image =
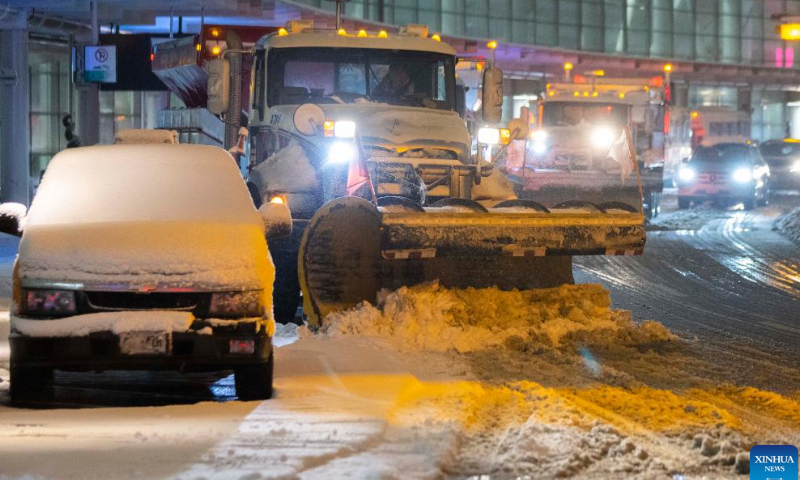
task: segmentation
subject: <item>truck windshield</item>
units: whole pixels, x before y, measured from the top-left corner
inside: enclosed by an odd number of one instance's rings
[[[548,102],[543,105],[542,126],[575,126],[583,122],[594,124],[603,124],[624,127],[628,121],[628,106],[623,104],[588,103],[582,102]]]
[[[425,52],[367,49],[315,48],[284,48],[271,50],[268,55],[268,105],[297,105],[305,103],[334,104],[374,102],[405,106],[420,107],[444,110],[454,110],[454,69],[453,58],[447,55]]]

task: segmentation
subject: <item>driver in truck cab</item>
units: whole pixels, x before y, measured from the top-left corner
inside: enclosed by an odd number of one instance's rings
[[[387,72],[382,79],[379,85],[374,88],[372,92],[372,96],[378,98],[386,98],[399,99],[412,93],[411,88],[412,84],[410,75],[406,66],[398,63],[390,64]]]

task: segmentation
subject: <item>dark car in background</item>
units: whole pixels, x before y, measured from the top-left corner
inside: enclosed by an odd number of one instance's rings
[[[681,209],[689,208],[692,203],[710,200],[725,204],[742,203],[745,209],[753,209],[757,204],[763,205],[767,204],[770,188],[770,169],[757,148],[749,143],[721,143],[710,146],[699,146],[689,161],[681,165],[678,170],[678,204]]]
[[[800,189],[800,140],[794,139],[786,139],[782,140],[772,140],[764,142],[760,147],[760,152],[770,169],[771,188],[774,190],[796,190]]]

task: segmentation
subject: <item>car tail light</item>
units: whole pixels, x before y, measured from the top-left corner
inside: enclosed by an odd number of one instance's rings
[[[73,291],[61,290],[27,290],[25,297],[25,312],[29,314],[47,316],[62,316],[76,314],[76,309],[75,294]]]
[[[255,340],[230,339],[229,342],[229,352],[233,354],[252,355],[255,351]]]
[[[245,292],[230,292],[212,293],[209,311],[209,315],[223,317],[253,317],[262,316],[265,310],[262,300],[263,291],[247,291]]]

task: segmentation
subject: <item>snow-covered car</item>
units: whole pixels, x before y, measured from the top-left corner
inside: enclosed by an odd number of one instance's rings
[[[785,139],[783,140],[772,140],[762,143],[759,148],[762,156],[769,166],[771,174],[771,178],[774,190],[796,190],[800,189],[800,142],[796,139]]]
[[[36,197],[25,219],[14,275],[14,305],[11,313],[10,368],[12,402],[27,401],[43,397],[55,369],[88,371],[127,370],[234,371],[237,394],[242,399],[268,399],[272,393],[274,319],[272,313],[273,266],[265,237],[285,235],[291,231],[291,219],[286,205],[269,203],[256,210],[237,167],[228,153],[214,146],[137,144],[77,148],[60,152],[49,166]]]
[[[742,202],[746,209],[752,209],[757,204],[766,204],[769,196],[770,182],[770,169],[755,146],[745,143],[732,142],[698,147],[689,161],[679,166],[677,179],[678,189],[678,204],[681,209],[689,208],[692,202],[711,200],[722,202]]]

